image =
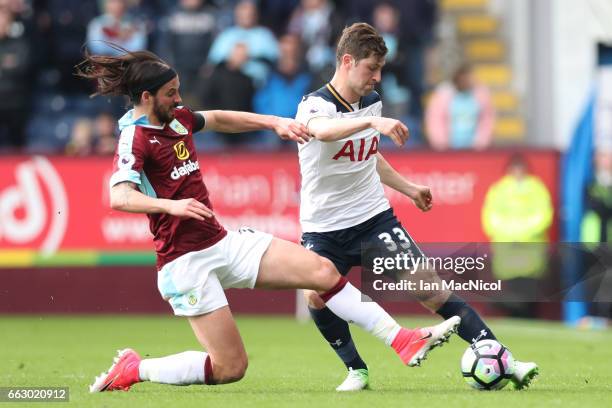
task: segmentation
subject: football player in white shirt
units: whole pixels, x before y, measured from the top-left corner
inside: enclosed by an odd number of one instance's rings
[[[383,39],[370,24],[356,23],[344,29],[337,47],[336,71],[330,82],[320,89],[304,97],[299,105],[296,119],[307,127],[313,139],[299,146],[299,156],[302,178],[300,218],[303,232],[302,243],[305,247],[331,260],[342,275],[346,275],[351,267],[361,265],[361,243],[384,245],[390,250],[397,248],[410,248],[415,257],[424,256],[421,251],[396,217],[385,196],[382,183],[410,198],[421,211],[429,211],[434,203],[429,187],[411,183],[391,167],[378,150],[379,138],[384,135],[392,139],[397,146],[403,145],[408,136],[408,128],[398,120],[381,117],[382,107],[380,97],[374,88],[380,82],[387,49]],[[369,381],[369,373],[352,340],[348,324],[333,314],[315,291],[305,291],[311,315],[318,328],[349,370],[346,380],[338,387],[337,391],[353,391],[367,388]],[[425,307],[446,319],[455,315],[461,316],[459,335],[469,343],[484,339],[495,339],[494,335],[473,308],[450,290],[419,293],[417,298]],[[517,362],[513,383],[517,389],[525,388],[539,371],[534,363]]]

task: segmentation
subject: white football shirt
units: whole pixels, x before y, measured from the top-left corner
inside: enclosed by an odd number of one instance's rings
[[[303,232],[324,232],[344,229],[357,225],[390,208],[376,169],[378,147],[380,135],[376,130],[369,128],[337,141],[323,142],[314,138],[304,144],[298,145],[301,174],[301,192],[300,221]],[[320,89],[304,97],[298,107],[296,119],[307,126],[310,120],[317,117],[346,118],[381,116],[382,104],[380,97],[375,91],[360,99],[359,103],[350,105],[329,83]]]

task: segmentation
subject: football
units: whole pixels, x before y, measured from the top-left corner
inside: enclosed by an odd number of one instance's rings
[[[461,362],[461,368],[464,379],[472,387],[479,390],[499,390],[506,386],[510,380],[514,372],[514,359],[510,351],[500,343],[494,340],[481,340],[468,347],[464,353]]]

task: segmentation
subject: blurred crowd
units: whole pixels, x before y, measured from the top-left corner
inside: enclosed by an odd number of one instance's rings
[[[105,43],[112,42],[132,51],[144,49],[152,50],[174,66],[180,76],[183,102],[194,109],[230,109],[292,117],[302,96],[317,89],[331,78],[335,64],[335,45],[342,28],[356,21],[365,21],[374,25],[385,38],[389,51],[379,90],[383,95],[386,116],[397,117],[410,126],[413,145],[430,145],[435,148],[484,148],[491,142],[493,115],[488,91],[474,83],[469,66],[459,67],[455,75],[432,92],[429,106],[422,106],[426,92],[426,53],[435,43],[438,9],[436,0],[92,0],[0,0],[0,149],[4,151],[59,153],[74,155],[112,154],[117,137],[116,120],[127,106],[122,98],[90,98],[94,86],[74,77],[74,67],[82,58],[84,46],[97,55],[117,52]],[[256,135],[232,135],[214,134],[196,139],[199,147],[211,149],[242,147],[253,149],[280,149],[284,144],[271,134],[260,133]]]

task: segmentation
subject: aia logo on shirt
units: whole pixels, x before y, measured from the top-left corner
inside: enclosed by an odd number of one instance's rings
[[[175,151],[176,155],[179,160],[187,160],[190,156],[189,152],[184,142],[185,141],[181,141],[177,143],[173,146],[173,147]]]
[[[376,154],[378,150],[378,137],[373,137],[366,153],[366,139],[352,140],[348,140],[342,147],[339,152],[334,155],[333,159],[336,160],[340,159],[342,157],[348,157],[351,162],[358,161],[367,161],[371,156]],[[354,146],[357,144],[358,142],[358,146]]]

